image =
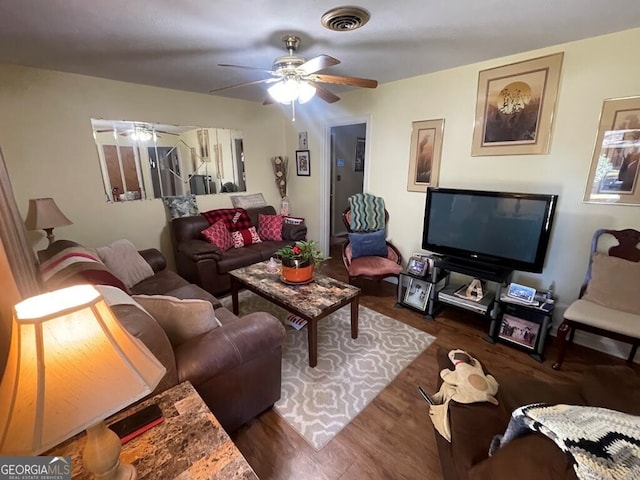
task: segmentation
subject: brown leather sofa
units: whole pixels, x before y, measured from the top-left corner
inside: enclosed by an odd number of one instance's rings
[[[266,312],[257,312],[239,318],[221,305],[217,298],[166,268],[166,261],[162,253],[155,249],[139,251],[154,270],[154,275],[133,286],[131,294],[166,295],[182,299],[195,298],[211,302],[221,326],[188,340],[174,348],[160,325],[149,315],[134,305],[113,305],[112,309],[118,319],[128,331],[142,341],[166,368],[167,372],[154,393],[164,390],[184,381],[189,381],[195,388],[225,429],[231,432],[274,404],[281,396],[281,372],[282,344],[286,333],[280,321]],[[43,262],[64,248],[79,245],[69,241],[59,241],[38,255]]]
[[[550,439],[539,433],[532,433],[513,440],[499,449],[489,458],[488,453],[491,441],[495,435],[503,434],[509,422],[512,411],[521,406],[533,403],[559,403],[597,406],[640,416],[640,377],[632,368],[625,366],[595,366],[576,384],[545,382],[522,375],[497,375],[492,371],[500,386],[497,396],[499,406],[488,403],[461,404],[454,401],[450,401],[449,416],[452,439],[451,444],[435,431],[442,472],[445,480],[551,480],[577,480],[570,458]],[[440,370],[453,368],[447,354],[448,350],[440,348],[437,355]]]
[[[283,225],[283,241],[267,241],[238,248],[232,248],[224,252],[214,245],[207,242],[200,232],[210,226],[204,215],[197,215],[172,219],[170,224],[170,228],[176,266],[178,273],[189,281],[198,285],[214,295],[229,291],[230,287],[229,271],[269,259],[278,250],[297,241],[306,239],[307,229],[305,225]],[[257,227],[259,214],[268,215],[276,215],[275,209],[271,206],[246,209],[253,225]]]

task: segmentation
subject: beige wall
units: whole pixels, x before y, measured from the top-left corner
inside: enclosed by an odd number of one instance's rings
[[[293,214],[307,217],[310,238],[326,243],[324,225],[328,225],[328,153],[325,127],[354,119],[354,124],[369,119],[365,190],[384,197],[391,215],[390,238],[406,256],[420,249],[425,194],[406,191],[411,121],[445,118],[440,186],[560,194],[560,199],[545,270],[542,275],[520,274],[515,280],[544,288],[554,281],[560,300],[554,323],[561,321],[562,310],[575,298],[585,272],[590,238],[596,228],[640,228],[640,207],[596,205],[582,203],[603,98],[640,95],[640,63],[633,60],[640,40],[640,28],[498,59],[382,85],[375,90],[362,89],[342,94],[342,101],[329,106],[317,99],[297,109],[296,123],[286,119],[287,110],[247,102],[122,83],[48,71],[0,65],[0,138],[20,208],[26,213],[28,197],[53,196],[74,225],[57,230],[59,238],[73,238],[90,245],[101,245],[125,236],[141,247],[158,246],[169,252],[164,209],[159,200],[113,204],[104,203],[100,174],[89,123],[90,117],[118,118],[187,125],[195,124],[243,129],[245,136],[249,192],[263,192],[270,204],[279,203],[269,157],[286,154],[291,160],[289,192]],[[475,157],[470,157],[478,71],[561,51],[565,52],[549,155]],[[308,131],[312,176],[296,177],[294,161],[299,131]],[[227,196],[198,197],[202,210],[231,204]],[[628,348],[588,337],[590,345],[624,355]],[[46,244],[41,239],[35,246],[41,248]]]
[[[57,238],[73,239],[89,246],[100,246],[120,238],[128,238],[140,248],[158,247],[172,260],[164,205],[159,199],[111,204],[106,202],[95,144],[92,135],[90,118],[100,118],[145,121],[165,124],[198,125],[243,129],[249,193],[262,192],[269,203],[279,205],[279,197],[272,179],[270,157],[284,154],[285,137],[283,125],[287,121],[278,107],[264,107],[257,103],[125,83],[71,74],[0,64],[0,140],[19,206],[24,217],[30,197],[52,197],[74,225],[54,230]],[[229,194],[198,196],[200,210],[231,206]],[[30,234],[35,250],[47,247],[43,232],[35,232]]]
[[[582,202],[603,100],[607,98],[640,95],[640,63],[634,60],[640,40],[640,28],[628,31],[507,57],[382,85],[372,92],[364,89],[342,95],[343,100],[327,111],[299,108],[294,131],[308,130],[312,159],[312,177],[296,182],[291,188],[293,200],[309,219],[311,235],[321,235],[321,209],[317,206],[319,196],[324,195],[319,166],[324,150],[324,125],[352,116],[371,115],[365,190],[384,197],[391,217],[389,236],[405,256],[420,250],[425,194],[406,191],[411,125],[413,121],[445,118],[445,124],[440,179],[440,186],[559,194],[559,203],[545,269],[543,275],[519,274],[515,280],[545,288],[553,281],[561,302],[554,318],[556,326],[561,320],[561,311],[576,297],[585,273],[591,234],[598,228],[640,228],[640,206],[596,205]],[[470,155],[474,120],[478,71],[562,51],[564,56],[549,155],[474,157]],[[618,345],[592,337],[585,339],[596,347],[618,353]],[[293,132],[288,135],[290,151],[294,150],[297,138]],[[627,345],[619,352],[626,357]],[[297,198],[304,192],[304,200]]]

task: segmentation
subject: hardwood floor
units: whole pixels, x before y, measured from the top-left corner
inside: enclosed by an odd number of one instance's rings
[[[362,281],[356,284],[362,289],[360,304],[436,336],[437,340],[411,364],[406,368],[349,424],[325,447],[317,452],[278,415],[270,410],[232,434],[232,438],[261,480],[360,480],[421,479],[438,480],[442,478],[432,425],[428,415],[428,407],[417,391],[417,385],[422,386],[428,393],[435,392],[438,372],[435,356],[438,346],[446,349],[461,348],[470,352],[497,377],[519,373],[547,381],[576,381],[584,371],[594,364],[623,364],[624,360],[576,345],[568,351],[562,370],[556,373],[551,367],[557,351],[552,337],[548,343],[545,362],[540,364],[525,353],[501,344],[489,344],[482,339],[488,328],[486,320],[468,313],[446,308],[432,321],[426,320],[423,315],[405,308],[395,308],[396,289],[394,284]],[[343,281],[348,280],[342,263],[339,244],[331,248],[332,259],[325,263],[323,273]]]

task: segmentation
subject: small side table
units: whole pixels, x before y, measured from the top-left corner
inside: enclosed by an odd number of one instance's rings
[[[166,391],[126,409],[107,419],[107,425],[117,421],[153,403],[157,403],[163,413],[164,421],[122,446],[120,460],[133,464],[138,472],[138,479],[158,480],[162,479],[193,480],[215,479],[258,480],[257,476],[215,417],[189,382],[184,382]],[[59,445],[44,454],[52,456],[71,456],[73,479],[92,479],[91,475],[83,469],[81,457],[86,440],[86,433],[82,432]]]

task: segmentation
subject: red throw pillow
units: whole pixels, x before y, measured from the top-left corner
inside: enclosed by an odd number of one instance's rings
[[[235,248],[240,248],[246,245],[249,245],[262,242],[254,226],[250,228],[233,232],[231,232],[232,241]]]
[[[258,214],[258,233],[261,240],[266,241],[282,241],[282,231],[283,217],[280,215],[268,215]]]
[[[227,228],[224,221],[220,220],[201,232],[208,242],[216,246],[224,252],[232,247],[233,245],[232,237]]]
[[[229,208],[225,209],[218,209],[212,210],[202,213],[202,214],[208,221],[211,226],[218,221],[223,220],[229,232],[232,232],[249,228],[252,224],[249,216],[245,209],[239,208]]]

